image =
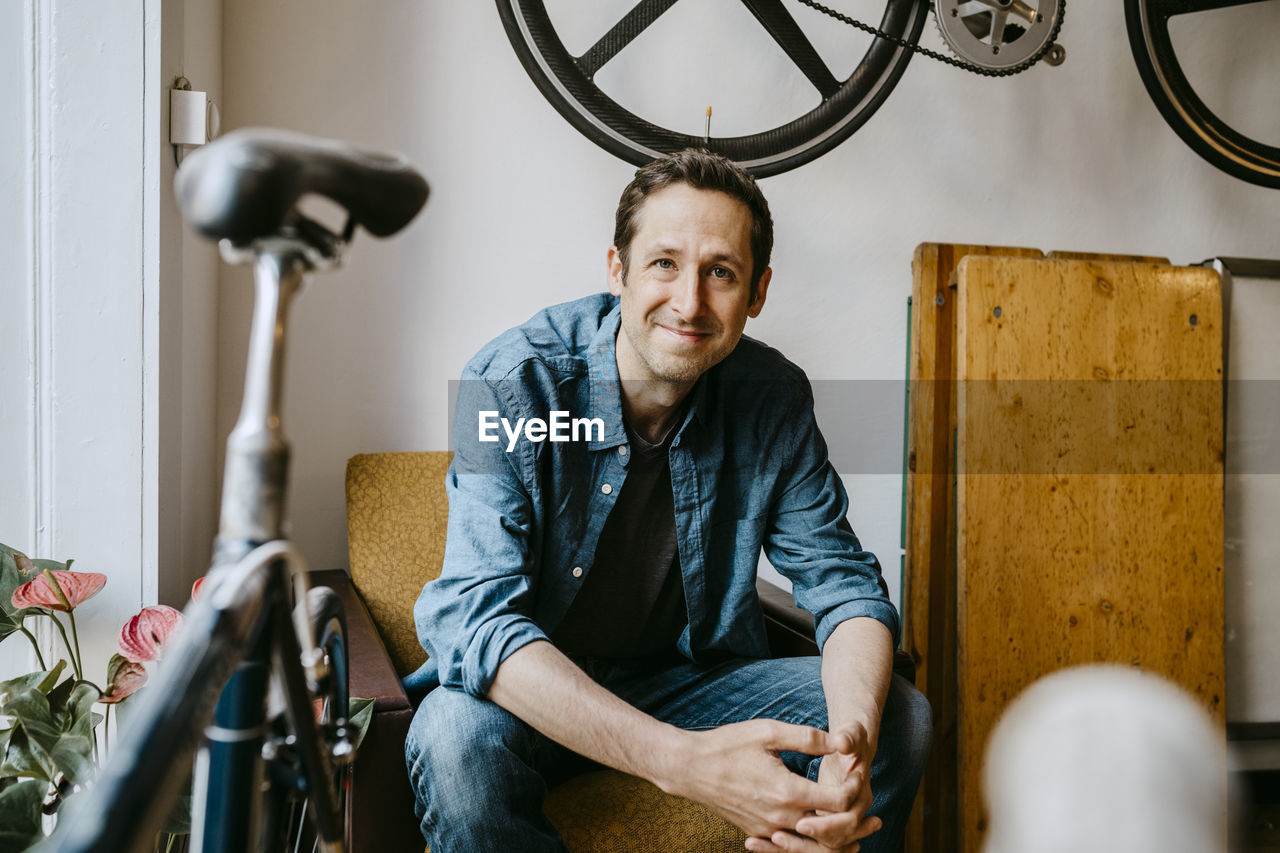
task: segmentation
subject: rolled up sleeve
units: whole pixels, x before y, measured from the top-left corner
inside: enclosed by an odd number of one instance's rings
[[[480,442],[478,437],[477,412],[490,409],[511,416],[491,385],[473,374],[465,374],[459,387],[454,428],[455,455],[445,481],[449,512],[442,576],[426,584],[413,609],[418,637],[436,664],[440,684],[485,697],[502,662],[522,646],[547,636],[533,619],[534,556],[536,552],[534,500],[521,474],[523,462],[519,448],[508,454],[501,442]]]
[[[900,632],[899,616],[889,597],[876,556],[862,548],[847,519],[848,499],[841,480],[829,461],[827,446],[814,419],[812,395],[806,392],[796,404],[787,437],[790,471],[784,488],[774,507],[764,545],[768,561],[792,583],[795,602],[814,615],[816,640],[820,650],[838,624],[855,617],[872,617],[886,626],[897,644]]]

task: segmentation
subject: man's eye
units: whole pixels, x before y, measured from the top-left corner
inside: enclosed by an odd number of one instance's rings
[[[718,266],[712,268],[711,273],[713,277],[720,279],[728,279],[732,277],[731,271],[723,267]]]
[[[662,258],[664,259],[659,259],[654,262],[657,267],[661,269],[674,269],[674,263],[669,259]]]

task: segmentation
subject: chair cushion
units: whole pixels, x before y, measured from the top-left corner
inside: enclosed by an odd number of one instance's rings
[[[572,778],[551,791],[545,805],[546,813],[572,853],[739,853],[744,849],[745,834],[700,804],[667,794],[648,782],[615,770],[603,769]]]
[[[573,853],[713,853],[743,850],[745,834],[701,804],[665,793],[649,782],[617,771],[605,769],[577,776],[560,785],[549,794],[545,811]]]
[[[412,607],[426,582],[439,576],[443,560],[448,510],[444,481],[452,456],[449,451],[358,454],[347,462],[346,487],[349,555],[352,580],[364,598],[401,678],[420,666],[427,657],[416,635]]]

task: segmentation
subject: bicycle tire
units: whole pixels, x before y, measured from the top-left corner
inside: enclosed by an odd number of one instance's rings
[[[1132,52],[1145,88],[1166,122],[1193,151],[1219,169],[1239,179],[1264,187],[1280,188],[1280,149],[1253,139],[1235,130],[1209,109],[1195,92],[1177,60],[1169,33],[1169,19],[1188,10],[1186,0],[1125,0],[1126,25]]]
[[[775,175],[803,165],[830,151],[862,126],[883,103],[903,74],[914,51],[877,36],[853,72],[813,110],[781,126],[745,136],[704,138],[661,128],[628,111],[599,89],[592,80],[592,63],[584,61],[593,51],[576,58],[569,53],[555,31],[542,0],[497,0],[498,11],[509,39],[523,67],[543,95],[568,122],[595,144],[637,167],[663,155],[689,147],[706,147],[733,159],[757,177]],[[887,0],[879,29],[914,45],[918,40],[930,10],[928,0]],[[641,2],[633,12],[648,4]]]
[[[345,614],[338,596],[328,587],[316,587],[307,592],[315,647],[322,651],[328,673],[319,693],[307,692],[314,717],[314,730],[320,734],[318,755],[328,762],[327,770],[333,780],[337,814],[341,821],[343,841],[347,842],[349,834],[348,801],[350,762],[332,751],[339,739],[344,738],[349,709],[348,647]],[[268,769],[273,800],[265,805],[263,823],[264,849],[291,851],[322,849],[316,822],[316,807],[305,785],[293,785],[292,781],[318,778],[319,768],[306,768],[307,749],[300,748]],[[279,720],[296,737],[303,735],[307,721]]]

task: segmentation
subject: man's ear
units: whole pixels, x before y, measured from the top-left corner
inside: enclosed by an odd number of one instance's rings
[[[748,316],[755,319],[761,312],[765,302],[769,283],[771,279],[771,268],[766,268],[762,274],[756,290],[756,295],[748,309]]]
[[[607,274],[610,292],[614,295],[620,296],[624,285],[623,266],[620,253],[616,246],[610,246],[607,253]]]

